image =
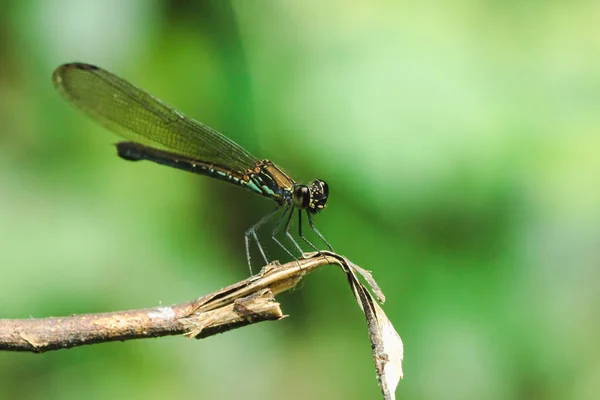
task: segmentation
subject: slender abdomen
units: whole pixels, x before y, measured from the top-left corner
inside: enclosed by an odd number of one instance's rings
[[[119,157],[131,161],[137,161],[146,160],[186,171],[219,179],[248,189],[283,204],[290,196],[294,182],[274,164],[267,160],[259,162],[251,169],[243,171],[235,171],[221,165],[187,158],[173,153],[133,142],[118,142],[116,146]]]

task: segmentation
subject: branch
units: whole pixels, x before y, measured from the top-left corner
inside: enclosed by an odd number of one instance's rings
[[[275,295],[292,288],[307,274],[322,266],[332,264],[341,264],[337,258],[324,256],[317,253],[310,257],[282,265],[274,263],[268,265],[257,275],[192,301],[171,306],[93,314],[86,314],[67,317],[52,317],[36,319],[0,319],[0,350],[19,351],[28,351],[37,353],[98,343],[183,334],[189,338],[203,338],[262,321],[277,320],[284,317],[279,304],[274,299]]]

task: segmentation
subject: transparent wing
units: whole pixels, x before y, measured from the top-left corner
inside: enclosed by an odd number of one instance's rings
[[[243,148],[225,136],[211,128],[179,112],[148,93],[107,71],[92,65],[80,63],[72,63],[59,66],[53,74],[53,81],[57,90],[64,98],[110,130],[129,140],[176,153],[195,159],[218,164],[242,171],[253,167],[258,160]]]

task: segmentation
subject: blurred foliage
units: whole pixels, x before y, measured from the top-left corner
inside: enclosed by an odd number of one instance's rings
[[[600,307],[600,44],[598,33],[599,6],[594,1],[516,2],[333,2],[171,1],[4,0],[0,18],[0,318],[20,318],[126,309],[181,302],[246,277],[243,232],[272,206],[269,201],[223,183],[147,163],[131,164],[118,159],[111,144],[119,140],[65,104],[54,91],[50,78],[54,68],[65,62],[80,61],[102,66],[224,133],[259,157],[275,161],[301,182],[321,178],[330,184],[329,206],[315,221],[337,251],[373,273],[389,299],[384,308],[405,341],[405,377],[398,389],[398,398],[441,399],[593,399],[600,394]],[[330,269],[308,276],[301,288],[281,298],[291,318],[196,342],[175,338],[98,345],[41,355],[0,354],[0,398],[45,399],[88,398],[343,398],[356,399],[379,398],[364,322],[340,272]],[[274,257],[285,257],[262,235]]]

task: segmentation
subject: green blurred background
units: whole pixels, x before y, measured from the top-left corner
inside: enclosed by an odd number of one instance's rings
[[[185,301],[247,277],[242,232],[273,206],[271,202],[236,187],[149,163],[127,163],[116,157],[112,143],[120,140],[67,105],[54,91],[50,74],[61,63],[76,61],[97,64],[147,90],[181,110],[223,132],[257,156],[277,162],[299,181],[327,180],[331,193],[327,209],[316,217],[317,225],[338,252],[373,272],[389,301],[383,306],[405,342],[405,376],[396,393],[400,399],[595,399],[600,391],[600,7],[596,1],[428,2],[393,1],[343,2],[140,0],[3,0],[0,10],[0,318],[44,317],[145,307]],[[290,317],[280,322],[259,324],[198,342],[176,337],[97,345],[39,355],[0,353],[0,399],[41,399],[122,398],[379,399],[364,320],[339,269],[326,268],[305,278],[302,287],[279,298]],[[288,260],[262,235],[273,257]]]

